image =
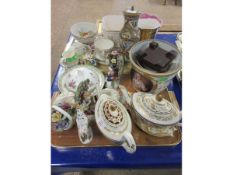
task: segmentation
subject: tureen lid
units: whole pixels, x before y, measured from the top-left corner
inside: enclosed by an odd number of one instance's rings
[[[164,125],[171,125],[176,123],[180,121],[181,117],[181,115],[179,109],[174,105],[159,95],[156,96],[152,94],[140,92],[138,92],[133,94],[132,100],[133,106],[137,113],[139,113],[141,117],[142,117],[151,122],[155,124]]]
[[[120,141],[122,140],[122,136],[127,132],[131,132],[132,126],[130,117],[125,107],[117,100],[105,94],[102,94],[99,98],[96,104],[95,109],[95,117],[97,125],[101,132],[107,137],[112,140],[116,141]]]

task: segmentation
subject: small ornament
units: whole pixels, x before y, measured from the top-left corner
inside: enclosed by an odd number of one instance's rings
[[[120,75],[122,71],[121,71],[123,67],[123,63],[119,62],[121,61],[119,58],[119,52],[117,51],[112,51],[111,54],[108,55],[109,63],[107,78],[107,87],[110,88],[118,88],[120,80]]]
[[[79,84],[75,93],[75,97],[73,98],[75,98],[75,102],[79,104],[80,105],[84,102],[85,98],[86,97],[88,96],[84,94],[87,93],[89,88],[90,81],[91,80],[87,79],[83,81]]]

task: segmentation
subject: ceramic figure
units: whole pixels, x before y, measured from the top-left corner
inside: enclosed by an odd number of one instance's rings
[[[111,54],[108,55],[109,63],[107,78],[107,87],[110,88],[118,88],[120,81],[120,77],[122,73],[123,69],[124,62],[122,58],[123,57],[120,57],[118,52],[116,51],[112,51]]]
[[[83,81],[82,81],[77,88],[77,89],[74,96],[77,114],[76,122],[77,124],[79,137],[80,141],[84,144],[90,143],[93,137],[93,135],[91,127],[90,128],[89,124],[94,116],[94,112],[91,107],[91,106],[95,104],[95,97],[91,95],[88,91],[90,83],[90,81],[91,80],[87,79]]]

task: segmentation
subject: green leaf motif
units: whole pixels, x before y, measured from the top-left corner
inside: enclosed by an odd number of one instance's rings
[[[68,58],[66,58],[65,62],[70,63],[76,61],[78,59],[78,55],[76,54],[75,53],[72,57]]]
[[[163,82],[167,80],[169,78],[165,77],[160,77],[159,82]]]

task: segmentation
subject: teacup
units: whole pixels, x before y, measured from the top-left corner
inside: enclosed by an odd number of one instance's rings
[[[162,24],[161,18],[160,20],[157,16],[147,14],[143,13],[145,14],[141,14],[138,22],[138,26],[140,30],[140,38],[141,42],[142,40],[153,39],[158,31]]]
[[[95,56],[98,60],[103,61],[105,61],[107,57],[107,56],[110,52],[111,50],[114,46],[114,42],[112,40],[105,38],[100,38],[96,39],[94,43],[95,51]]]

